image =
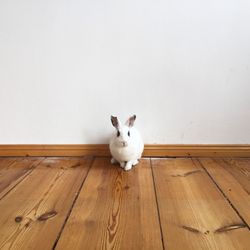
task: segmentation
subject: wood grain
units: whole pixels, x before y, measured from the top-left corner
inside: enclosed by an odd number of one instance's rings
[[[144,150],[143,157],[184,157],[188,156],[201,157],[250,157],[250,145],[232,144],[210,144],[206,145],[186,144],[182,145],[170,144],[146,144]],[[109,148],[107,144],[71,144],[49,145],[0,145],[0,156],[84,156],[88,155],[97,156],[110,156]]]
[[[34,157],[30,157],[32,158],[0,158],[0,200],[14,187],[20,182],[38,165],[44,158],[40,157],[36,158]]]
[[[250,159],[215,159],[207,158],[205,159],[199,159],[200,162],[208,172],[227,197],[243,218],[250,227]]]
[[[198,164],[190,159],[153,159],[152,163],[159,207],[160,217],[163,233],[163,238],[167,249],[219,249],[248,249],[250,244],[250,233],[248,228],[233,209],[225,198],[204,170]]]
[[[36,168],[19,184],[6,196],[0,202],[0,249],[51,249],[56,239],[71,208],[72,204],[87,173],[91,160],[83,158],[76,159],[68,158],[59,159],[55,158],[46,159]]]
[[[0,170],[3,169],[8,169],[11,165],[13,163],[16,161],[16,157],[1,157],[0,160]]]
[[[139,165],[129,172],[126,172],[117,166],[111,166],[109,158],[97,158],[94,163],[89,173],[83,188],[80,194],[56,248],[57,249],[134,249],[162,249],[162,244],[153,183],[151,170],[149,160],[143,159]]]

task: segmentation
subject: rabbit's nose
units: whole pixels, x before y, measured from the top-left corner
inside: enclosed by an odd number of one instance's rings
[[[126,143],[128,142],[123,141],[122,144],[125,148],[128,144]]]

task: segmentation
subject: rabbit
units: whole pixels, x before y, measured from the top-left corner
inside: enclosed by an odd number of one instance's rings
[[[123,126],[117,117],[111,116],[111,120],[112,124],[116,129],[111,138],[109,146],[110,150],[112,156],[111,163],[114,164],[118,162],[122,168],[126,171],[130,170],[134,166],[139,163],[137,162],[141,157],[144,147],[143,141],[141,136],[138,130],[133,126],[137,115],[132,115]]]

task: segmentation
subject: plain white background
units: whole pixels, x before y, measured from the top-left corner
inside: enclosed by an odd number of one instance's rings
[[[131,114],[138,114],[137,126],[141,131],[146,143],[182,144],[191,143],[250,143],[250,1],[246,0],[128,0],[124,1],[110,0],[73,0],[69,1],[49,0],[33,0],[14,1],[2,0],[0,4],[0,143],[28,144],[33,143],[43,144],[78,143],[106,143],[112,128],[109,118],[111,114],[120,116],[123,121]]]

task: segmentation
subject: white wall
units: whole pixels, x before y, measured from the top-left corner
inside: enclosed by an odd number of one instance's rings
[[[39,143],[105,143],[112,128],[109,118],[110,114],[119,115],[124,121],[128,115],[135,113],[138,117],[137,125],[140,129],[147,143],[250,143],[250,0],[128,0],[124,1],[110,0],[73,0],[69,1],[55,0],[2,0],[0,4],[0,143]]]

